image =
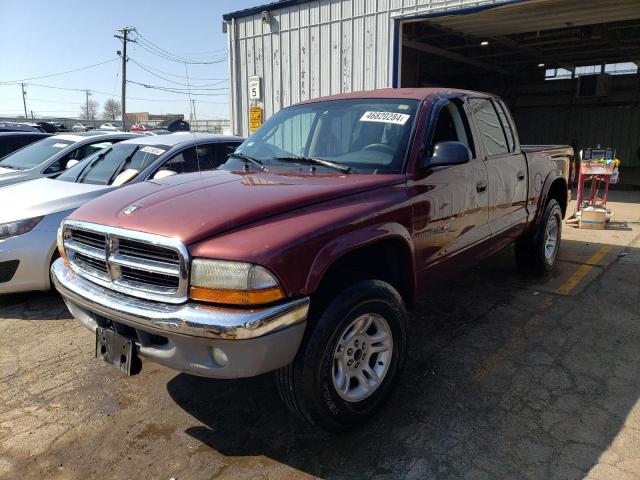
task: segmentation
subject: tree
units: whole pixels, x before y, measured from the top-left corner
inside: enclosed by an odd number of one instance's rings
[[[111,98],[106,100],[103,106],[103,111],[102,115],[103,119],[110,120],[116,120],[121,117],[122,111],[120,102]]]
[[[81,106],[80,113],[80,118],[83,120],[95,120],[97,117],[99,107],[99,103],[94,100],[90,100]]]

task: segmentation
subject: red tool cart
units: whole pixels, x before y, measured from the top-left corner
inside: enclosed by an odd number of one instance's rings
[[[606,210],[606,206],[609,187],[615,166],[615,149],[610,148],[604,149],[599,148],[595,149],[588,148],[580,151],[580,167],[578,180],[576,206],[576,216],[580,216],[580,210],[588,205],[598,207]],[[585,184],[590,182],[589,196],[585,197]],[[607,209],[607,216],[610,217],[610,211]],[[599,195],[602,189],[602,197]]]

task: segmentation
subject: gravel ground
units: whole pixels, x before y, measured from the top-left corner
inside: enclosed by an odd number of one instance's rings
[[[511,251],[496,255],[457,280],[428,293],[411,315],[411,352],[402,383],[379,417],[348,434],[332,435],[316,432],[296,422],[280,403],[269,375],[238,381],[214,381],[180,374],[146,361],[141,374],[129,378],[93,359],[94,336],[72,319],[57,295],[38,293],[0,298],[0,478],[109,479],[149,478],[160,479],[346,478],[417,479],[433,478],[640,479],[640,240],[619,242],[595,267],[587,259],[603,247],[585,232],[575,230],[563,246],[563,260],[554,275],[542,281],[519,278],[513,272]],[[567,294],[556,293],[583,267],[584,278]],[[638,226],[633,216],[623,231],[636,237]]]

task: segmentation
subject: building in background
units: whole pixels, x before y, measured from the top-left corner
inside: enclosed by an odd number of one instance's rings
[[[148,112],[126,112],[127,121],[136,123],[157,122],[164,121],[162,120],[177,119],[184,120],[184,114],[151,114]]]
[[[505,98],[515,115],[523,140],[528,143],[569,143],[579,148],[598,145],[615,147],[625,166],[640,166],[640,80],[637,63],[640,58],[640,9],[637,0],[600,0],[596,2],[573,0],[285,0],[224,15],[224,27],[228,35],[232,129],[236,134],[247,135],[265,119],[282,108],[300,101],[327,95],[389,87],[447,86],[494,92]]]

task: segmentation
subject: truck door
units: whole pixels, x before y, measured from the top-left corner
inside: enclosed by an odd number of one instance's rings
[[[525,156],[520,150],[516,137],[512,122],[503,103],[494,99],[484,98],[471,98],[469,102],[484,148],[484,158],[488,175],[489,197],[489,219],[492,235],[503,238],[506,243],[516,239],[525,227],[527,217],[526,207],[527,197],[528,169]]]
[[[477,157],[471,129],[467,119],[462,99],[456,98],[436,104],[435,121],[431,138],[425,141],[426,152],[430,152],[437,143],[447,141],[459,141],[468,146],[472,153],[472,160],[467,164],[436,167],[423,167],[419,170],[415,182],[409,184],[414,196],[414,241],[418,269],[423,274],[440,264],[446,272],[451,270],[445,261],[463,253],[475,256],[472,249],[491,235],[488,225],[488,182],[486,168],[482,158]],[[453,262],[462,264],[467,262]]]

